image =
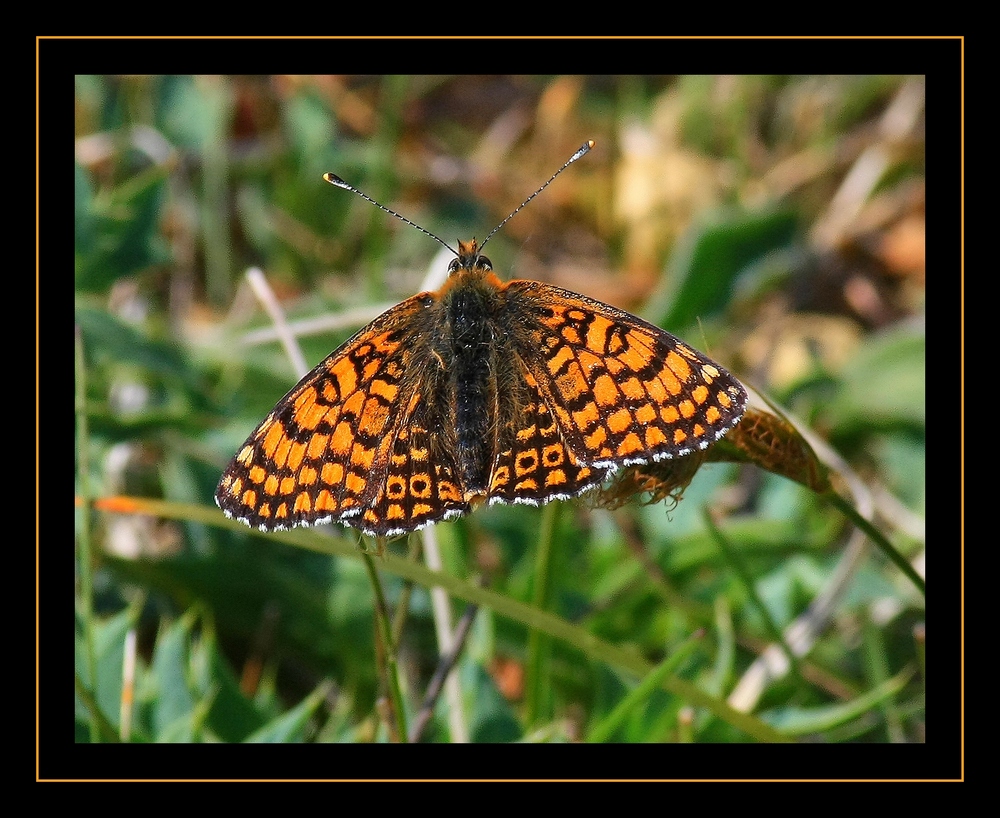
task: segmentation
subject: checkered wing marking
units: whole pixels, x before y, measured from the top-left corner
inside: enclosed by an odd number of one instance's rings
[[[525,322],[514,335],[520,346],[519,353],[553,416],[576,462],[610,470],[625,466],[685,455],[706,448],[737,424],[746,406],[747,394],[742,385],[728,372],[666,331],[602,302],[539,282],[516,280],[506,286],[509,308]]]
[[[516,393],[515,410],[498,431],[496,454],[489,487],[490,502],[541,504],[556,499],[572,497],[602,482],[608,470],[588,466],[578,462],[566,444],[558,424],[541,394],[537,382],[531,372],[523,369],[523,383],[511,387]]]
[[[353,524],[371,535],[394,536],[415,530],[435,521],[468,513],[471,505],[464,500],[452,450],[430,431],[443,427],[430,401],[426,400],[418,388],[412,395],[406,413],[395,431],[384,477],[379,475],[378,488],[370,505]]]
[[[398,304],[352,337],[303,378],[278,404],[246,441],[225,471],[216,493],[217,504],[231,517],[264,531],[340,520],[376,535],[411,529],[465,508],[448,480],[454,466],[444,458],[433,467],[427,462],[429,424],[420,396],[420,371],[410,364],[415,325],[428,301],[425,293]]]

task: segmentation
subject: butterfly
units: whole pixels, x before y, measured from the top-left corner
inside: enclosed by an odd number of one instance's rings
[[[624,467],[685,456],[707,448],[736,425],[746,408],[747,391],[731,373],[669,333],[620,309],[565,289],[530,280],[500,281],[478,242],[460,242],[446,282],[437,292],[422,292],[389,309],[331,353],[282,398],[241,447],[222,475],[215,498],[226,515],[262,531],[338,522],[382,538],[402,535],[437,521],[464,515],[482,503],[540,504],[582,494]],[[330,173],[326,180],[361,193]],[[593,144],[588,142],[546,184]]]

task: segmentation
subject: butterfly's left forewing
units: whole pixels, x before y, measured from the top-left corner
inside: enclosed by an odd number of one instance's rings
[[[223,474],[216,493],[216,502],[227,515],[258,529],[273,530],[332,521],[348,521],[362,513],[389,468],[393,430],[413,398],[417,385],[415,379],[407,375],[410,331],[421,305],[419,296],[399,304],[369,324],[319,364],[286,395],[244,443]]]

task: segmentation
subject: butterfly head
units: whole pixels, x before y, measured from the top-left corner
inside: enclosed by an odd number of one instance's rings
[[[474,239],[469,242],[459,241],[459,249],[455,259],[449,263],[449,275],[453,275],[461,270],[480,270],[489,273],[493,268],[490,259],[480,253],[481,245]]]

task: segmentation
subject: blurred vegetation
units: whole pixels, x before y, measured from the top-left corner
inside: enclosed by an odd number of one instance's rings
[[[542,77],[82,76],[76,77],[76,317],[79,351],[76,480],[77,508],[77,741],[375,742],[397,740],[400,724],[414,725],[440,654],[429,584],[448,581],[450,629],[474,602],[478,607],[457,657],[455,683],[437,700],[420,740],[690,742],[792,741],[923,742],[923,597],[897,567],[859,540],[857,529],[824,495],[750,464],[702,465],[680,500],[598,509],[580,501],[537,508],[493,506],[388,545],[386,556],[363,554],[356,531],[340,528],[263,536],[224,519],[211,500],[221,471],[248,433],[299,377],[244,273],[258,266],[312,366],[379,311],[417,291],[446,265],[435,242],[320,178],[329,170],[452,244],[487,233],[590,137],[598,145],[494,236],[488,253],[501,276],[544,280],[629,309],[703,349],[806,428],[836,490],[922,572],[925,510],[923,88],[918,78],[890,76]],[[424,568],[419,545],[433,536],[445,579]],[[796,649],[767,647],[806,623],[814,627]],[[154,506],[107,502],[114,497],[163,501]],[[388,620],[377,617],[376,590],[385,595]]]

